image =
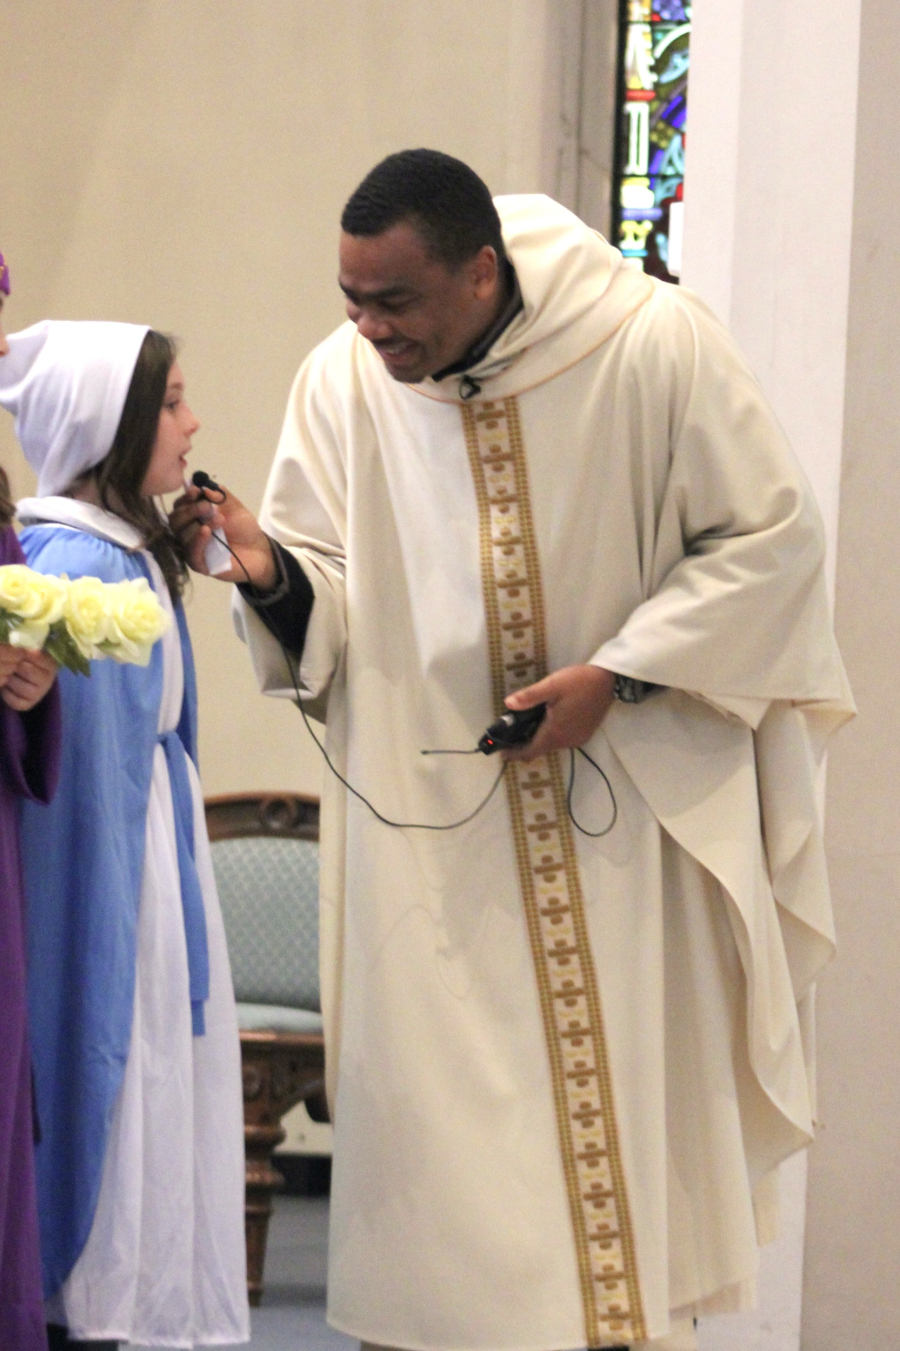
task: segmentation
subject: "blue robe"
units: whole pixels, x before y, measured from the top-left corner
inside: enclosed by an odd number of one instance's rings
[[[96,1210],[110,1125],[129,1050],[134,1005],[138,914],[144,864],[147,811],[162,692],[164,652],[158,643],[146,668],[105,661],[93,662],[90,678],[59,672],[64,719],[60,786],[52,805],[25,804],[21,826],[29,931],[29,995],[36,1101],[41,1137],[36,1153],[38,1201],[45,1295],[52,1295],[64,1283],[88,1240]],[[20,540],[29,565],[44,573],[97,576],[107,583],[149,576],[141,555],[87,533],[56,526],[29,526]],[[181,605],[176,606],[184,666],[184,700],[177,734],[195,762],[196,692],[192,654]]]

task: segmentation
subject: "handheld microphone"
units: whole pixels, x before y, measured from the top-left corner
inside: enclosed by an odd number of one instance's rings
[[[528,709],[516,711],[509,710],[489,726],[478,742],[478,750],[487,755],[526,744],[532,739],[546,714],[546,704],[542,703]]]
[[[221,530],[212,531],[212,536],[205,550],[205,561],[210,574],[214,576],[229,570],[231,566],[231,550]],[[200,490],[202,497],[213,505],[218,505],[226,501],[226,493],[204,470],[195,470],[191,477],[191,483]],[[218,499],[211,494],[219,494]]]
[[[197,470],[192,474],[191,481],[194,487],[199,488],[207,500],[213,500],[208,498],[208,491],[216,492],[222,495],[224,501],[225,493],[218,483],[213,480],[209,474],[202,470]]]

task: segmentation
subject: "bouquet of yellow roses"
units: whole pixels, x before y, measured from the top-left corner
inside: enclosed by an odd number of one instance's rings
[[[90,661],[108,656],[121,663],[148,665],[154,643],[162,636],[171,621],[145,578],[107,583],[89,575],[72,580],[64,575],[59,577],[39,573],[23,564],[0,565],[0,643],[47,652],[59,665],[77,673],[90,675]]]

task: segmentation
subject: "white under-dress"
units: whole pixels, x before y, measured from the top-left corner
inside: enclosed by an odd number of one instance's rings
[[[165,752],[156,746],[147,816],[147,843],[139,913],[134,1021],[125,1074],[110,1129],[97,1211],[89,1239],[66,1283],[47,1305],[48,1321],[66,1325],[73,1340],[109,1340],[178,1348],[247,1342],[249,1334],[244,1227],[244,1151],[240,1053],[236,1013],[224,929],[213,873],[200,786],[193,764],[188,763],[194,807],[195,857],[204,900],[209,951],[210,995],[205,1007],[205,1035],[192,1036],[188,969],[171,789]],[[163,639],[164,673],[158,731],[174,730],[179,720],[183,695],[183,664],[175,617]],[[161,601],[172,614],[168,593],[155,561],[146,554]]]

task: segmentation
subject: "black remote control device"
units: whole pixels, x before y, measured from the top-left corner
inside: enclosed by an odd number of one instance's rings
[[[486,756],[505,749],[511,749],[525,744],[531,740],[546,715],[546,704],[542,703],[529,709],[518,711],[509,710],[489,726],[478,742],[478,749]]]

